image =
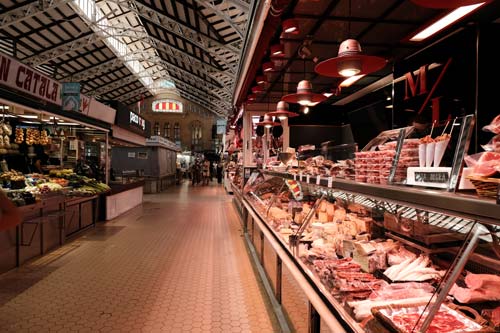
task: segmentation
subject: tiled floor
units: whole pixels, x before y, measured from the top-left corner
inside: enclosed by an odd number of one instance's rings
[[[0,276],[0,332],[70,332],[74,331],[89,332],[256,332],[260,333],[279,332],[276,321],[264,296],[264,292],[254,273],[241,235],[240,224],[230,200],[222,186],[195,187],[185,184],[161,194],[145,196],[145,204],[115,220],[102,224],[82,237],[47,255],[20,268]]]

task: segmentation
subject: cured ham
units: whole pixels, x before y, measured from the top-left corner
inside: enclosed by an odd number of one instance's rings
[[[500,153],[494,152],[483,152],[481,153],[465,157],[465,160],[468,166],[472,168],[471,174],[477,176],[488,177],[492,176],[497,173],[497,167],[500,166]]]
[[[500,115],[499,115],[495,117],[489,125],[483,127],[483,130],[486,131],[491,132],[496,134],[500,134]]]
[[[450,291],[450,293],[458,302],[463,303],[477,303],[489,301],[500,301],[500,289],[481,289],[483,288],[475,289],[464,288],[454,285]]]
[[[477,274],[469,273],[465,278],[465,282],[470,289],[481,289],[479,288],[488,289],[496,289],[500,294],[500,276],[489,274]]]

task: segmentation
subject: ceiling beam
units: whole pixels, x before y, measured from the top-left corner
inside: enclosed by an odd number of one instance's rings
[[[90,45],[94,44],[104,38],[92,32],[84,35],[83,36],[55,46],[51,48],[43,50],[39,53],[29,57],[22,59],[22,63],[23,62],[32,66],[33,67],[46,63],[54,59],[62,56],[66,54],[83,48]]]
[[[140,87],[142,88],[136,89],[128,93],[121,95],[115,99],[121,102],[124,102],[128,100],[137,96],[139,96],[144,93],[149,92],[149,89],[145,87]]]
[[[179,22],[178,19],[172,18],[136,1],[124,0],[105,0],[105,1],[118,3],[123,6],[124,5],[133,12],[146,19],[181,37],[182,37],[203,49],[211,51],[218,49],[222,49],[235,55],[239,54],[240,50],[230,45],[227,45],[216,40],[198,31]]]
[[[248,16],[244,24],[238,23],[233,21],[233,19],[230,14],[225,12],[229,9],[228,5],[226,9],[219,9],[219,7],[226,3],[225,2],[231,0],[212,0],[208,1],[204,0],[193,0],[197,3],[203,7],[209,10],[222,19],[233,28],[238,35],[241,40],[243,40],[246,29],[247,24],[246,23],[248,20]],[[248,11],[241,10],[241,12],[248,15]]]
[[[86,80],[96,76],[107,72],[112,69],[118,68],[124,66],[122,59],[118,58],[113,58],[99,64],[94,65],[79,72],[73,73],[69,75],[62,78],[61,81],[66,82],[77,82],[86,81]]]
[[[0,31],[11,25],[22,21],[51,9],[61,6],[74,0],[36,0],[30,2],[26,4],[8,11],[4,12],[0,15]]]

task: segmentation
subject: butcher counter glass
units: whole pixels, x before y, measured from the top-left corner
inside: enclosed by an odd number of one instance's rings
[[[489,201],[489,212],[474,214],[472,202],[465,198],[451,196],[446,199],[456,204],[463,202],[464,213],[456,206],[447,210],[437,202],[424,203],[434,194],[421,190],[410,190],[406,199],[407,189],[389,185],[386,192],[380,191],[380,187],[343,180],[317,180],[313,178],[295,180],[289,175],[262,171],[253,175],[245,186],[242,199],[247,211],[242,215],[247,238],[254,248],[278,303],[291,329],[295,331],[348,332],[415,332],[494,331],[499,324],[496,316],[500,310],[500,280],[498,268],[500,263],[499,228],[495,223],[499,208]]]

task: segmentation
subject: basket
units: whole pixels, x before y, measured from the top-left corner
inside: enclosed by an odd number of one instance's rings
[[[496,198],[498,187],[500,183],[500,178],[490,178],[478,176],[468,176],[465,178],[469,179],[474,186],[478,195],[484,197]]]

